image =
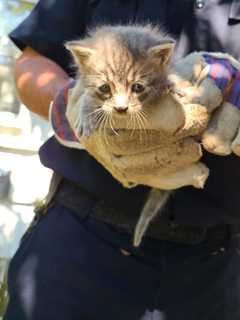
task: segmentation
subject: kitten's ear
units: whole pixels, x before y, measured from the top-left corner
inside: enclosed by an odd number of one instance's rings
[[[86,65],[87,62],[90,56],[94,54],[95,50],[89,47],[82,41],[70,41],[65,44],[65,47],[71,52],[75,59],[77,63],[83,66]]]
[[[172,40],[166,40],[166,42],[160,44],[155,46],[151,47],[148,51],[149,56],[156,61],[159,65],[163,66],[167,65],[170,60],[172,56],[173,51],[175,46],[175,42]]]

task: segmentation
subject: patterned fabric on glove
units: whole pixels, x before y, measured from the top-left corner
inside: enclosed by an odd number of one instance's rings
[[[182,94],[186,102],[198,103],[206,106],[210,113],[214,111],[208,126],[207,130],[205,130],[202,137],[203,147],[210,152],[220,155],[229,155],[232,151],[240,156],[240,136],[239,132],[240,120],[240,99],[239,95],[240,85],[240,63],[228,54],[218,53],[197,52],[189,55],[175,64],[171,77],[173,82]]]
[[[70,80],[68,84],[58,93],[51,105],[49,115],[50,121],[54,132],[58,140],[65,146],[79,149],[83,149],[78,139],[70,125],[69,121],[66,117],[66,110],[68,103],[68,99],[69,89],[71,89],[75,86],[76,82],[75,80]]]
[[[218,87],[223,93],[224,101],[221,107],[216,113],[215,118],[203,137],[203,142],[206,149],[220,155],[225,155],[229,154],[233,151],[238,155],[240,155],[240,134],[239,130],[240,122],[240,74],[239,65],[234,60],[234,65],[228,58],[221,58],[205,54],[203,55],[210,68],[208,77],[213,80]]]

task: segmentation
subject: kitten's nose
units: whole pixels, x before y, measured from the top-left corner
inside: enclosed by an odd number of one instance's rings
[[[114,110],[120,113],[120,112],[123,113],[127,111],[128,107],[128,99],[126,95],[127,94],[121,93],[119,93],[115,95],[114,100],[115,100],[114,103]]]
[[[129,106],[114,106],[114,109],[118,112],[122,112],[123,113],[127,111],[128,107]]]

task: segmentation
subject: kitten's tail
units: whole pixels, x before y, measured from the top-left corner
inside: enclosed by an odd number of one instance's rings
[[[161,190],[157,189],[152,189],[149,195],[146,203],[140,215],[140,217],[135,228],[133,244],[136,248],[137,247],[139,246],[146,231],[150,223],[163,207],[168,199],[171,193],[170,191]]]

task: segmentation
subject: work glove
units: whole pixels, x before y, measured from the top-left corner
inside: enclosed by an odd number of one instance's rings
[[[230,155],[233,151],[236,155],[240,155],[240,133],[239,129],[240,125],[240,66],[239,62],[229,55],[222,53],[194,52],[176,63],[170,76],[176,87],[183,98],[182,103],[188,103],[189,101],[203,105],[208,108],[208,112],[212,114],[208,127],[202,134],[202,143],[204,148],[210,152],[219,155]]]
[[[238,110],[235,106],[237,100],[232,99],[230,94],[237,84],[235,75],[238,71],[238,63],[230,56],[223,54],[212,54],[200,52],[192,54],[181,60],[173,66],[169,76],[172,88],[167,95],[163,96],[160,104],[149,117],[145,130],[139,130],[129,127],[120,126],[114,130],[107,128],[103,131],[98,130],[88,137],[77,136],[74,127],[81,97],[80,82],[72,82],[59,93],[52,105],[50,116],[54,131],[59,141],[67,146],[86,150],[98,161],[119,181],[126,187],[131,187],[141,184],[161,189],[174,189],[188,185],[192,185],[198,188],[202,188],[209,174],[208,169],[198,160],[202,157],[201,142],[201,136],[204,148],[211,152],[222,155],[230,153],[235,147],[238,140],[234,139],[239,125],[239,120]]]
[[[208,170],[204,164],[198,162],[202,155],[200,144],[191,137],[200,133],[207,125],[209,117],[205,107],[198,105],[188,105],[187,108],[182,104],[177,95],[171,94],[164,96],[161,103],[162,107],[158,110],[149,115],[149,119],[145,130],[138,130],[130,127],[126,128],[120,126],[113,131],[110,127],[105,130],[97,130],[88,137],[80,137],[76,135],[74,128],[75,121],[77,116],[81,89],[78,82],[72,81],[63,89],[59,92],[50,109],[50,118],[54,132],[59,142],[66,146],[86,150],[99,162],[120,182],[126,187],[133,187],[139,184],[145,185],[161,189],[173,189],[188,185],[192,185],[198,188],[202,188],[208,175]]]

